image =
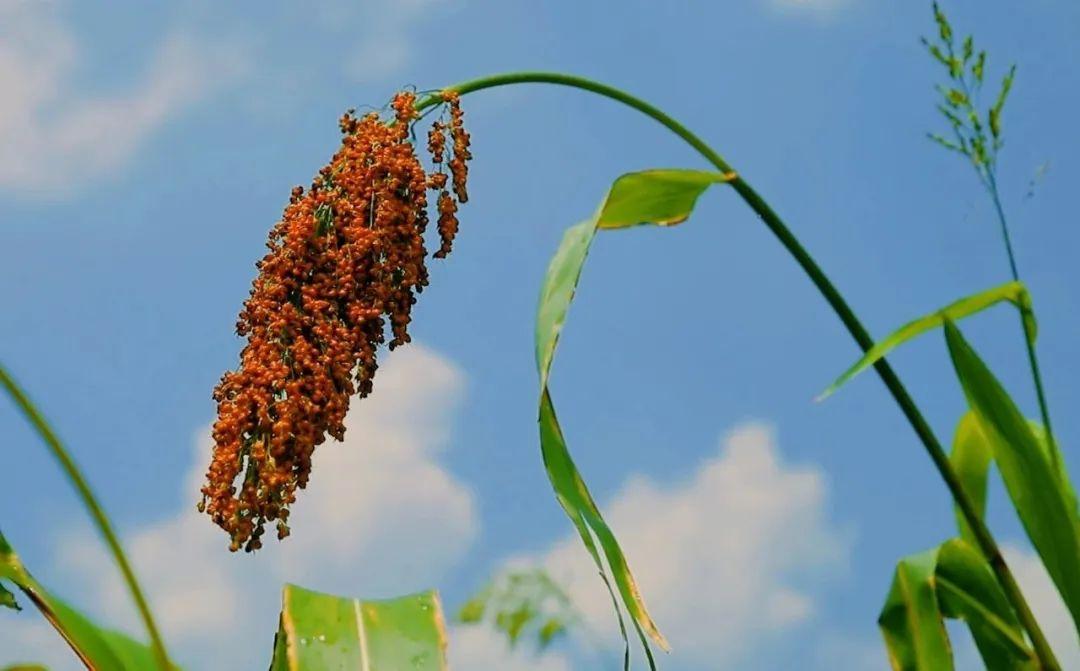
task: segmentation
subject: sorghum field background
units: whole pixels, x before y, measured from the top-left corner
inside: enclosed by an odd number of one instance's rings
[[[610,604],[549,490],[537,450],[533,320],[541,279],[566,227],[587,215],[618,174],[653,167],[709,167],[661,128],[608,102],[556,87],[524,87],[479,93],[464,100],[475,159],[452,258],[436,264],[410,327],[415,343],[383,358],[374,396],[354,404],[344,445],[325,443],[290,521],[292,536],[251,556],[229,555],[227,538],[194,509],[209,456],[210,392],[242,344],[231,331],[266,237],[295,184],[307,184],[340,141],[335,123],[347,107],[380,106],[405,83],[424,89],[515,67],[581,72],[655,102],[699,133],[770,199],[879,338],[908,319],[1010,279],[991,206],[968,168],[924,139],[939,123],[930,86],[941,75],[916,38],[933,31],[925,4],[835,0],[594,4],[543,8],[496,2],[314,3],[303,9],[271,4],[252,14],[189,1],[162,8],[0,0],[0,277],[4,287],[0,355],[58,428],[120,529],[177,661],[189,669],[263,668],[270,655],[282,581],[344,595],[388,596],[436,586],[451,610],[505,565],[542,565],[566,587],[580,609],[586,641],[562,641],[538,656],[527,644],[512,652],[487,628],[451,626],[451,659],[460,670],[597,668],[620,655]],[[561,347],[551,385],[578,464],[624,546],[655,618],[675,649],[663,668],[882,668],[886,660],[875,624],[896,559],[954,536],[949,496],[880,383],[865,374],[823,405],[810,400],[859,355],[818,295],[745,205],[720,184],[701,199],[689,224],[669,230],[642,229],[597,239]],[[1038,1],[1019,7],[956,0],[947,6],[953,22],[991,51],[990,80],[1019,62],[998,178],[1021,266],[1039,314],[1039,349],[1058,442],[1076,473],[1080,310],[1075,201],[1080,11],[1072,3]],[[0,407],[0,527],[39,579],[96,617],[142,635],[126,593],[67,485],[24,421],[7,403]],[[989,505],[992,526],[1065,668],[1080,668],[1072,627],[995,480]],[[966,407],[938,331],[889,356],[944,441]],[[1013,310],[1001,306],[962,323],[963,330],[1030,416],[1038,414]],[[31,609],[0,613],[0,663],[30,661],[74,669],[71,654]],[[971,644],[957,636],[960,668],[977,663]]]

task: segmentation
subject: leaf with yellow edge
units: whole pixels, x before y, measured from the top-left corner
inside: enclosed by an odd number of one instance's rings
[[[548,388],[548,382],[554,353],[592,241],[598,229],[617,229],[642,224],[671,225],[686,220],[698,198],[710,185],[734,180],[734,174],[692,170],[650,170],[623,175],[616,180],[593,217],[569,229],[550,263],[541,292],[536,323],[536,357],[541,386],[539,417],[541,447],[545,466],[557,498],[574,525],[612,595],[618,613],[620,603],[626,609],[644,647],[652,669],[655,665],[646,637],[668,650],[667,642],[650,617],[624,554],[613,532],[603,518],[569,452]]]
[[[431,591],[385,600],[363,600],[339,597],[286,585],[283,591],[282,608],[270,671],[322,671],[328,669],[354,669],[358,671],[445,671],[449,668],[446,659],[447,637],[441,603],[436,592]]]
[[[953,669],[952,648],[944,623],[944,619],[958,619],[966,622],[989,671],[1036,671],[1035,657],[1025,639],[1018,621],[987,563],[976,550],[960,539],[952,539],[931,550],[904,558],[898,563],[887,599],[879,617],[879,623],[892,668],[898,671],[948,671]]]

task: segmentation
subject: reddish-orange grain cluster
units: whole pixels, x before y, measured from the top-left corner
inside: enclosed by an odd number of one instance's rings
[[[213,428],[214,451],[199,507],[231,535],[231,549],[259,549],[266,522],[276,521],[278,538],[287,536],[289,507],[309,480],[313,450],[329,436],[343,440],[345,419],[351,396],[371,394],[378,350],[389,327],[391,349],[410,341],[408,329],[415,297],[428,284],[423,233],[428,222],[426,189],[438,190],[440,248],[434,256],[446,256],[457,228],[457,201],[465,202],[465,162],[471,157],[457,94],[443,94],[451,110],[451,124],[436,123],[428,139],[436,172],[426,173],[409,138],[416,116],[414,94],[403,92],[393,98],[394,122],[388,123],[376,113],[357,118],[348,112],[341,120],[342,146],[308,189],[295,188],[281,220],[270,230],[267,255],[257,265],[259,272],[237,321],[237,332],[247,338],[239,369],[225,374],[214,392],[219,414]],[[448,193],[442,166],[448,157],[454,194]],[[449,133],[454,149],[447,157],[445,134]]]

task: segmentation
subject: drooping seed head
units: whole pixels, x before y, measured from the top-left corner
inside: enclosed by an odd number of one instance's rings
[[[256,264],[259,272],[237,321],[237,333],[247,338],[238,369],[224,374],[213,394],[219,410],[213,429],[214,449],[199,507],[232,537],[231,549],[258,550],[266,523],[276,521],[278,539],[287,537],[289,509],[310,479],[313,451],[329,436],[342,441],[351,397],[371,394],[379,348],[386,340],[391,349],[409,342],[412,305],[429,280],[423,234],[428,222],[426,189],[439,189],[439,249],[435,256],[445,257],[457,229],[457,203],[444,189],[447,177],[440,172],[429,175],[421,165],[409,135],[416,118],[414,94],[405,91],[394,96],[392,124],[375,113],[359,117],[350,112],[341,117],[342,145],[326,167],[321,169],[309,189],[294,188],[281,219],[269,232],[267,254]],[[453,117],[449,127],[438,122],[429,135],[429,149],[441,171],[447,131],[455,143],[450,165],[457,200],[464,202],[465,160],[471,157],[456,95],[445,95]]]

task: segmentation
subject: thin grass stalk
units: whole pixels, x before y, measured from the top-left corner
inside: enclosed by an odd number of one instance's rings
[[[1056,470],[1061,470],[1063,467],[1052,427],[1050,415],[1035,344],[1027,332],[1026,323],[1034,317],[1032,308],[1025,302],[1021,307],[1021,324],[1031,373],[1036,392],[1041,418],[1049,445],[1052,464]],[[1000,198],[995,169],[987,169],[986,187],[990,194],[994,205],[1013,280],[1020,281],[1020,276],[1005,212]]]
[[[80,469],[48,422],[23,390],[1,364],[0,366],[0,382],[24,416],[37,432],[77,492],[85,510],[89,513],[120,571],[147,631],[158,668],[162,671],[167,671],[173,667],[150,608],[128,559],[109,519]]]
[[[1029,636],[1041,667],[1049,671],[1058,671],[1060,666],[989,529],[964,489],[941,444],[890,364],[883,358],[873,366],[916,433],[974,534],[977,542]],[[463,95],[490,88],[525,83],[544,83],[581,89],[618,101],[654,119],[686,142],[721,172],[734,173],[734,169],[714,150],[686,127],[656,107],[619,89],[583,77],[551,72],[515,72],[474,79],[447,88]],[[864,352],[873,347],[874,341],[841,294],[783,221],[761,196],[742,177],[736,177],[730,184],[798,263]],[[442,102],[441,94],[436,93],[417,102],[417,109],[422,110]]]

